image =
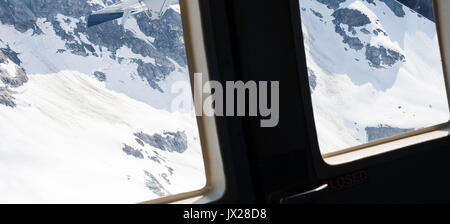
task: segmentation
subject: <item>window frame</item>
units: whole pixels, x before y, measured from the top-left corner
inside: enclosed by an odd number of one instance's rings
[[[219,141],[215,117],[201,116],[197,116],[197,124],[201,142],[203,158],[205,168],[206,184],[203,188],[198,190],[169,196],[143,202],[140,204],[201,204],[208,203],[221,199],[225,193],[226,187],[226,183],[223,163]],[[200,0],[179,0],[186,52],[189,74],[192,88],[194,85],[194,73],[201,72],[203,75],[203,83],[209,80],[209,73],[204,36],[200,4]],[[195,96],[194,87],[192,90]],[[203,91],[201,89],[196,91]]]
[[[394,159],[399,157],[406,156],[422,148],[426,150],[427,146],[433,142],[446,137],[450,136],[450,121],[430,127],[398,135],[349,148],[332,153],[322,155],[320,150],[315,123],[313,111],[311,94],[308,82],[307,69],[300,13],[300,0],[290,0],[292,24],[296,47],[300,87],[307,124],[310,146],[310,151],[317,176],[322,179],[325,179],[340,175],[367,167],[377,163]],[[439,0],[433,0],[439,42],[443,67],[448,103],[450,106],[450,21],[450,15],[447,13],[450,9],[450,1]]]

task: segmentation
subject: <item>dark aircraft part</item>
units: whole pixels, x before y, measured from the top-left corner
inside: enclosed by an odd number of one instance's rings
[[[97,14],[93,14],[88,17],[88,19],[87,26],[90,27],[106,22],[110,21],[123,17],[124,13],[122,12],[119,12],[115,13]]]

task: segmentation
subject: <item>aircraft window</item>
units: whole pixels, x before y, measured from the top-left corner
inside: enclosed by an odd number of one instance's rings
[[[20,0],[9,0],[0,4],[0,203],[136,203],[181,193],[199,190],[205,186],[206,178],[197,122],[191,109],[173,107],[173,102],[180,98],[192,100],[180,11],[178,0],[82,0],[59,1],[55,5],[43,0],[24,1]],[[187,84],[187,89],[179,88],[172,87]]]
[[[300,10],[308,72],[308,76],[318,140],[321,152],[324,157],[363,145],[445,123],[449,120],[449,109],[436,26],[434,20],[432,0],[399,1],[391,0],[300,0]]]

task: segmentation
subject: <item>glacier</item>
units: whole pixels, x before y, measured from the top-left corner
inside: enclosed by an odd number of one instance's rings
[[[300,0],[300,12],[314,115],[320,149],[322,154],[329,154],[377,140],[447,122],[449,118],[449,110],[442,64],[435,23],[431,20],[429,15],[424,16],[395,0],[341,0],[337,1],[317,0]]]

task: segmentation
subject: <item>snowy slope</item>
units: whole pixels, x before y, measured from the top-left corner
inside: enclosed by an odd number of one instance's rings
[[[103,0],[70,0],[55,4],[48,4],[40,0],[29,1],[11,0],[0,4],[0,203],[134,203],[199,189],[206,185],[204,166],[196,119],[193,113],[171,111],[172,100],[181,93],[171,93],[172,83],[189,80],[184,49],[179,8],[175,5],[159,20],[149,22],[147,18],[139,15],[129,19],[125,27],[119,26],[116,20],[87,30],[85,16],[90,12],[115,1]],[[193,98],[188,90],[186,98]]]
[[[133,98],[147,103],[157,108],[170,110],[170,101],[177,96],[171,93],[169,88],[175,81],[189,81],[188,76],[186,74],[188,68],[182,67],[172,60],[172,62],[178,69],[173,71],[165,80],[160,80],[158,84],[160,88],[167,91],[162,92],[158,89],[152,88],[147,81],[137,73],[138,65],[134,61],[139,59],[146,63],[150,63],[156,65],[156,59],[148,56],[144,56],[134,53],[128,46],[123,46],[116,51],[113,56],[111,51],[90,42],[84,34],[80,34],[81,37],[79,41],[92,46],[99,55],[90,54],[88,55],[76,55],[66,49],[66,41],[57,35],[52,24],[44,19],[39,17],[36,24],[43,31],[43,35],[34,35],[32,29],[22,33],[10,25],[0,24],[1,38],[5,44],[0,43],[0,47],[4,47],[7,45],[19,53],[24,67],[28,74],[41,74],[52,73],[64,70],[76,70],[86,74],[91,75],[97,71],[107,74],[106,82],[107,88],[124,93]],[[136,23],[136,20],[133,18],[127,21],[125,28],[131,30],[137,38],[144,40],[151,44],[151,38],[142,33]],[[69,18],[68,22],[62,23],[65,30],[70,33],[73,28],[74,19],[57,14],[56,17],[62,21]]]
[[[322,153],[328,153],[359,145],[374,140],[446,122],[449,118],[449,112],[437,36],[434,23],[406,7],[391,0],[351,0],[341,1],[311,0],[300,0],[301,15],[310,81],[314,80],[311,87],[315,120]]]
[[[17,89],[16,99],[17,107],[0,107],[0,135],[2,139],[0,143],[0,196],[1,202],[86,203],[105,202],[133,203],[160,197],[146,183],[152,179],[144,173],[150,172],[160,185],[160,190],[166,195],[199,189],[205,184],[202,158],[195,120],[192,116],[157,110],[145,104],[109,90],[100,81],[75,71],[64,71],[54,74],[36,75],[30,76],[29,83]],[[142,132],[151,134],[169,131],[176,132],[181,130],[187,133],[188,150],[184,153],[166,152],[147,144],[143,146],[136,141],[135,133]],[[144,158],[127,155],[122,149],[125,144],[142,151]],[[151,157],[159,157],[160,163],[153,161]],[[164,180],[165,175],[169,181]]]

